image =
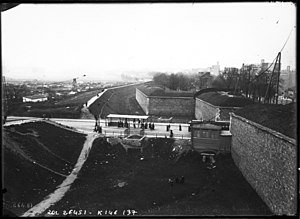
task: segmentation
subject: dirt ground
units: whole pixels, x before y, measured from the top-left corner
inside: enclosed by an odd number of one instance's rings
[[[19,216],[35,205],[43,200],[50,193],[65,179],[64,175],[68,175],[73,168],[81,151],[85,139],[85,135],[71,132],[43,122],[36,122],[34,123],[28,123],[20,125],[9,126],[4,128],[3,137],[3,146],[2,150],[3,156],[3,180],[2,189],[4,189],[3,200],[3,208],[15,215]]]
[[[178,158],[178,153],[173,148],[173,140],[164,138],[159,139],[146,139],[143,143],[145,148],[142,153],[138,150],[131,150],[127,153],[120,144],[111,145],[103,138],[99,138],[94,141],[92,150],[77,179],[63,198],[44,213],[44,216],[89,216],[112,215],[216,215],[258,215],[263,216],[272,214],[269,209],[246,181],[232,161],[230,154],[217,156],[217,167],[209,170],[202,161],[200,154],[194,151],[187,151]],[[173,179],[184,176],[184,184],[176,183]],[[168,183],[172,179],[175,183]]]

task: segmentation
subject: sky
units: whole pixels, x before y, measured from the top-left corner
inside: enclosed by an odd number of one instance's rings
[[[219,62],[221,69],[225,67],[236,67],[241,68],[242,64],[259,64],[263,58],[266,62],[272,62],[288,38],[287,42],[281,53],[282,68],[289,66],[294,70],[296,65],[296,6],[291,3],[274,3],[178,3],[152,4],[148,3],[138,4],[22,4],[1,13],[2,61],[3,76],[18,79],[59,80],[66,80],[86,74],[86,79],[98,79],[109,80],[120,79],[120,74],[134,72],[161,71],[178,72],[186,69],[211,67]]]

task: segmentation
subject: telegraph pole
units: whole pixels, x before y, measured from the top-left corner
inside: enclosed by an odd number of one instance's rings
[[[276,59],[273,70],[271,76],[271,77],[268,84],[267,90],[265,94],[264,101],[264,103],[266,103],[266,99],[268,95],[268,99],[270,95],[269,94],[270,85],[271,85],[274,73],[276,70],[276,68],[279,61],[279,66],[278,70],[279,69],[277,81],[277,92],[278,94],[279,82],[280,66],[281,52],[279,52],[276,58]],[[277,104],[277,101],[276,102]]]
[[[279,67],[278,65],[277,81],[276,96],[276,104],[278,104],[279,90],[280,73],[281,69],[281,52],[279,52],[278,55],[278,63]]]

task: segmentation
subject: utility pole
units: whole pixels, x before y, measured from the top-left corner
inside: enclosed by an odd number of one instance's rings
[[[7,92],[7,88],[6,83],[5,76],[2,76],[2,81],[3,89],[2,87],[3,91],[2,89],[3,93],[2,91],[3,104],[2,102],[3,106],[2,111],[3,118],[2,119],[4,125],[6,122],[7,115],[8,111],[8,103]]]
[[[276,104],[278,104],[279,90],[280,73],[281,69],[281,52],[279,52],[278,55],[278,66],[279,64],[278,68],[277,77],[277,81],[276,96]]]
[[[277,65],[279,61],[279,69],[278,67],[279,71],[278,74],[281,74],[280,73],[280,66],[281,52],[279,52],[276,58],[276,59],[273,70],[271,76],[271,77],[268,84],[267,90],[265,94],[264,101],[265,104],[266,102],[267,95],[269,99],[270,97],[269,92],[270,86],[272,82],[273,76],[277,66]],[[277,86],[277,90],[279,87],[279,75],[278,75]],[[277,91],[278,93],[278,90]]]

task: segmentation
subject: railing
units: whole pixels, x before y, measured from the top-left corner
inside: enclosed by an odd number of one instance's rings
[[[102,131],[104,132],[100,133],[106,137],[117,137],[124,138],[128,136],[132,133],[130,133],[126,130],[124,131]],[[142,130],[140,130],[140,135],[143,136],[153,138],[171,138],[169,133],[147,133]],[[191,136],[187,135],[179,134],[175,133],[177,134],[173,134],[172,138],[181,139],[191,139]]]

